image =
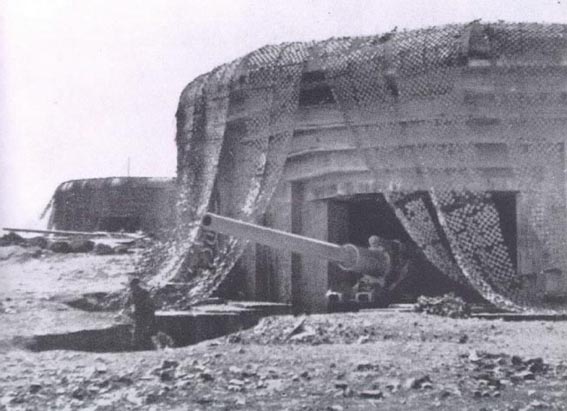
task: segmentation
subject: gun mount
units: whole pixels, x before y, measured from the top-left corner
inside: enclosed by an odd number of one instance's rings
[[[364,248],[349,244],[340,245],[291,233],[249,223],[207,212],[202,221],[202,225],[205,229],[256,242],[260,244],[301,254],[311,255],[335,262],[345,271],[351,271],[375,277],[385,277],[389,275],[392,269],[391,255],[384,251]]]

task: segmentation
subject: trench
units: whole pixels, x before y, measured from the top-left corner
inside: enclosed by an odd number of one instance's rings
[[[280,304],[246,302],[241,305],[223,304],[211,306],[201,306],[189,311],[156,311],[156,318],[159,343],[166,342],[159,335],[166,335],[170,338],[167,345],[176,348],[196,344],[202,341],[218,338],[243,330],[254,327],[263,316],[287,314],[289,310],[288,306]],[[36,352],[52,350],[65,350],[95,352],[123,352],[140,350],[132,345],[132,324],[119,324],[95,329],[88,329],[65,333],[37,335],[30,337],[22,337],[16,338],[15,344],[31,351]]]

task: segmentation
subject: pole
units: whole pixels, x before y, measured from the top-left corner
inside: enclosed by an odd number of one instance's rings
[[[339,245],[286,232],[266,227],[260,226],[211,213],[207,213],[203,219],[202,224],[205,229],[254,241],[258,243],[276,248],[298,253],[318,256],[328,260],[340,262],[348,262],[352,261],[352,252]]]
[[[23,232],[28,233],[49,234],[67,236],[73,236],[96,237],[111,237],[134,238],[140,238],[144,236],[133,234],[122,233],[104,232],[85,232],[77,231],[55,230],[28,229],[20,228],[12,228],[4,227],[3,230],[10,232]]]

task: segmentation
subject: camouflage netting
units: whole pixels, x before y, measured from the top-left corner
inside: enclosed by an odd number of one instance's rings
[[[516,272],[503,238],[499,217],[482,172],[478,168],[474,144],[456,138],[470,135],[470,116],[452,108],[462,106],[466,96],[458,85],[473,59],[492,67],[484,73],[490,85],[492,72],[505,73],[511,85],[520,85],[526,79],[544,75],[547,81],[565,81],[564,65],[567,46],[567,26],[531,24],[475,24],[455,25],[374,36],[268,46],[202,76],[190,83],[181,96],[178,113],[178,226],[171,244],[153,254],[160,255],[153,281],[182,280],[190,284],[189,300],[211,295],[243,252],[244,242],[229,238],[220,238],[199,229],[199,222],[208,208],[246,221],[256,221],[265,211],[282,174],[294,129],[302,74],[312,65],[319,67],[332,92],[336,106],[368,169],[380,180],[390,181],[385,194],[409,235],[439,270],[462,285],[476,289],[482,296],[499,307],[517,311],[529,308],[545,309],[542,292],[530,292]],[[511,92],[491,94],[491,113],[479,111],[479,117],[496,116],[511,163],[510,190],[521,191],[526,222],[543,249],[542,266],[566,268],[565,237],[564,144],[552,135],[565,116],[565,94],[518,93],[510,86]],[[406,119],[405,108],[419,105],[426,108],[421,119]],[[420,135],[407,135],[404,128],[410,120],[421,121]]]

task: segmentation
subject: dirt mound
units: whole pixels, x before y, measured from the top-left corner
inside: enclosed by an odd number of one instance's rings
[[[280,316],[263,318],[256,327],[227,337],[229,342],[234,343],[270,345],[293,344],[311,345],[332,344],[363,344],[382,341],[439,341],[439,334],[443,333],[445,341],[457,342],[461,343],[469,338],[456,325],[448,323],[440,324],[438,320],[430,327],[424,328],[414,321],[401,326],[391,321],[392,315],[399,315],[385,313],[376,315],[371,309],[369,312],[349,313],[305,316],[304,317]],[[408,320],[412,314],[408,312],[403,321]],[[438,325],[444,330],[433,328]]]

